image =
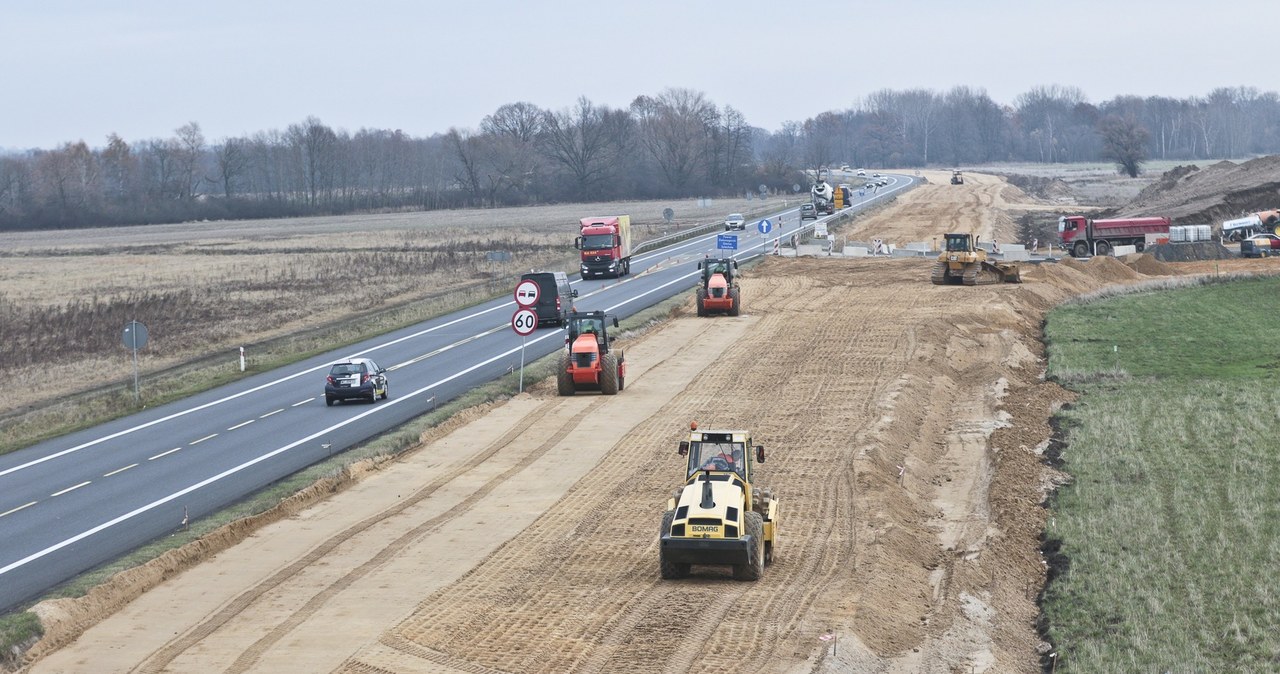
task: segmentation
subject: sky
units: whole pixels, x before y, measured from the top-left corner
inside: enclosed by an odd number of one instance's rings
[[[850,109],[875,90],[923,88],[944,92],[957,84],[985,90],[997,103],[1009,104],[1032,87],[1053,84],[1079,87],[1094,104],[1120,94],[1199,97],[1220,86],[1252,86],[1264,91],[1280,90],[1280,75],[1267,34],[1280,24],[1280,3],[1275,0],[964,0],[834,0],[829,3],[695,0],[530,1],[508,2],[220,0],[215,2],[52,0],[0,0],[0,149],[52,148],[79,140],[100,148],[112,132],[131,142],[173,136],[176,128],[197,121],[209,141],[284,128],[312,116],[337,129],[398,129],[417,137],[477,126],[502,104],[525,101],[550,110],[568,109],[580,96],[609,107],[626,107],[637,95],[655,95],[670,87],[697,90],[718,106],[738,109],[750,124],[771,131],[826,111]]]

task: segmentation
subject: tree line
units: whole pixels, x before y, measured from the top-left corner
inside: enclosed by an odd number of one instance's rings
[[[457,128],[417,139],[399,130],[361,129],[351,134],[311,116],[287,128],[209,142],[196,121],[179,127],[171,137],[129,142],[112,133],[101,148],[81,141],[0,156],[0,229],[36,229],[346,213],[737,194],[755,190],[786,191],[806,181],[804,169],[845,163],[871,167],[961,166],[1006,161],[1049,163],[1109,160],[1133,176],[1147,159],[1210,160],[1280,152],[1280,96],[1248,87],[1217,88],[1204,97],[1185,98],[1118,96],[1095,106],[1079,88],[1053,85],[1034,87],[1004,106],[981,90],[961,85],[945,92],[922,89],[876,91],[844,111],[828,111],[771,132],[751,125],[735,107],[717,105],[699,91],[674,88],[636,98],[626,109],[598,105],[583,96],[571,107],[552,111],[524,101],[503,105],[472,128]]]

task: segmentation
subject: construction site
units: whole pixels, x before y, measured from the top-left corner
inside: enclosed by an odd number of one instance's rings
[[[1036,627],[1047,568],[1040,550],[1047,493],[1068,478],[1045,463],[1051,416],[1073,394],[1046,379],[1040,331],[1047,311],[1068,297],[1107,286],[1172,275],[1239,270],[1280,271],[1275,259],[1166,263],[1144,254],[1020,265],[1017,281],[974,286],[934,281],[937,253],[918,257],[769,257],[712,283],[712,274],[667,319],[640,331],[611,331],[599,343],[626,355],[625,382],[600,384],[605,395],[573,395],[575,384],[547,378],[508,399],[471,408],[424,434],[420,446],[338,488],[324,487],[263,523],[234,523],[178,561],[162,559],[123,575],[84,598],[45,601],[36,608],[47,634],[28,654],[30,672],[725,672],[1037,672],[1045,646]],[[764,445],[749,480],[770,490],[764,517],[770,546],[763,573],[706,565],[664,574],[659,549],[672,490],[697,468],[676,450],[694,422],[707,429],[750,429],[749,445]],[[839,235],[862,241],[931,241],[958,232],[986,241],[1015,242],[1018,216],[1063,209],[989,174],[923,171],[927,183],[845,226]]]

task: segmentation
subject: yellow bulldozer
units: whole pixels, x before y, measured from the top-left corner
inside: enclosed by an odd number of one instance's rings
[[[976,237],[967,233],[946,233],[945,238],[945,246],[934,267],[931,278],[933,285],[961,284],[970,286],[1002,283],[1021,283],[1020,270],[1018,264],[988,261],[986,250],[978,247]]]
[[[770,490],[756,486],[753,481],[755,465],[765,461],[764,446],[752,446],[750,432],[740,430],[699,431],[694,421],[688,439],[679,442],[678,453],[687,458],[686,482],[668,500],[660,531],[659,559],[661,576],[666,580],[686,577],[693,565],[731,565],[734,579],[752,581],[761,577],[765,565],[773,561],[778,539],[777,523],[778,505]]]

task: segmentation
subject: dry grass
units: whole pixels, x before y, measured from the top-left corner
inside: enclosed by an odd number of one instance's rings
[[[638,241],[694,224],[717,220],[732,211],[751,212],[780,205],[780,200],[725,199],[709,201],[635,202],[252,221],[237,221],[69,231],[2,233],[0,237],[0,334],[9,362],[25,364],[7,368],[9,391],[0,408],[11,429],[25,410],[44,407],[71,394],[132,380],[131,354],[121,344],[122,327],[133,318],[147,325],[151,339],[139,356],[143,377],[213,354],[227,354],[219,370],[236,361],[238,346],[309,332],[359,316],[358,330],[328,330],[320,341],[309,340],[288,350],[249,354],[261,366],[276,364],[500,295],[520,273],[535,268],[574,270],[577,262],[572,243],[578,219],[589,215],[631,213]],[[511,251],[510,263],[488,262],[486,252]],[[192,385],[165,385],[163,395],[173,396]],[[210,384],[234,376],[221,371],[208,375]],[[661,215],[669,206],[677,215],[669,226]],[[77,418],[72,409],[60,416]]]

